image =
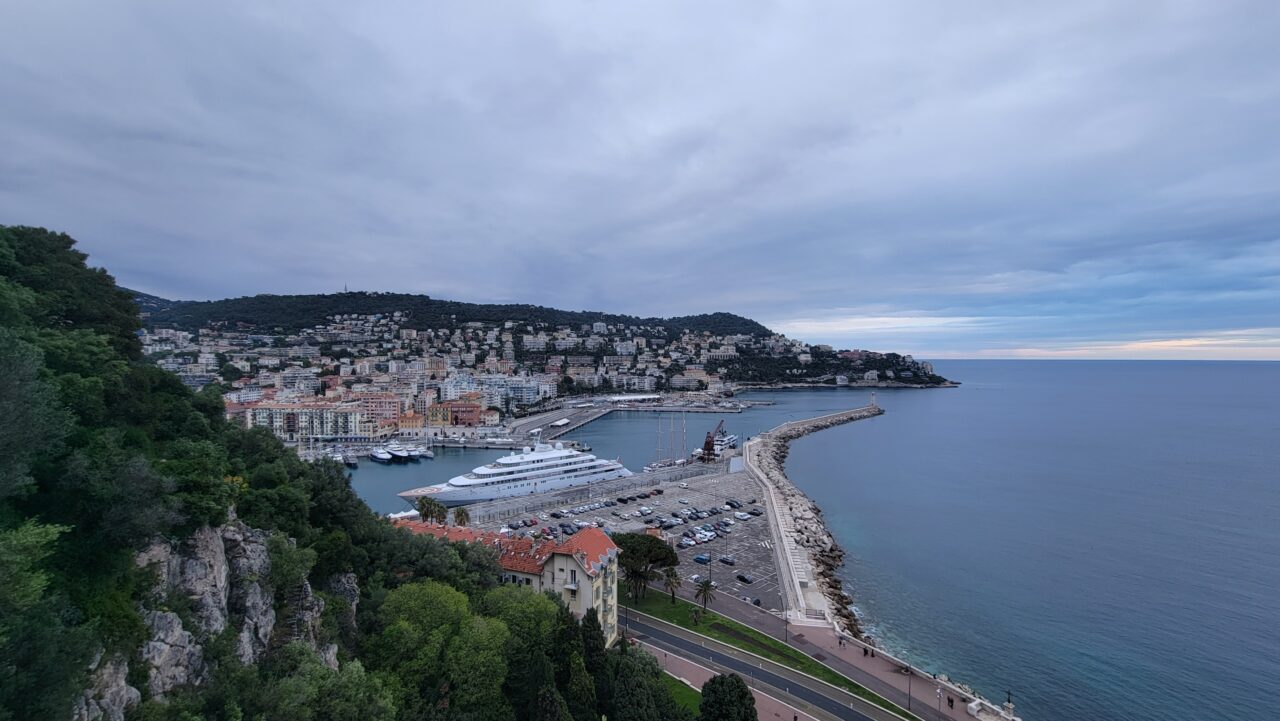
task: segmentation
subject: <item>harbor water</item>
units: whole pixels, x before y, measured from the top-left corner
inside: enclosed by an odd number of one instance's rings
[[[1010,691],[1026,721],[1220,719],[1280,718],[1280,443],[1280,363],[1047,361],[949,361],[934,363],[939,373],[963,382],[956,390],[877,390],[885,416],[812,434],[793,443],[786,470],[793,481],[823,508],[829,528],[849,554],[843,574],[869,632],[912,664],[966,682],[997,703]],[[723,416],[728,431],[746,437],[791,420],[863,405],[869,390],[812,390],[749,394],[776,403],[734,415],[689,414],[685,420],[690,451]],[[394,492],[446,478],[495,457],[499,452],[445,450],[436,460],[399,467],[363,467],[353,475],[357,491],[379,511],[406,509]],[[618,457],[635,471],[655,457],[659,420],[650,412],[614,413],[571,434],[601,456]],[[663,416],[663,445],[680,447],[678,416],[674,444],[667,416]]]

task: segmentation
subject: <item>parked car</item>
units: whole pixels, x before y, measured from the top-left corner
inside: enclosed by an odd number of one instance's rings
[[[736,559],[731,555],[721,555],[718,560],[722,563],[726,565],[732,566],[736,565]]]
[[[747,513],[739,511],[733,515],[739,520],[748,520],[752,517]]]
[[[641,492],[637,494],[637,497],[641,499],[646,499],[650,497],[650,494],[646,492]]]
[[[564,515],[558,511],[554,511],[549,514],[551,518],[556,519],[560,519],[564,517]]]
[[[693,560],[697,563],[705,565],[709,564],[711,559],[709,554],[704,553],[696,556]]]
[[[696,545],[696,541],[691,538],[684,537],[680,540],[679,545],[685,548],[692,547]]]
[[[699,583],[702,578],[700,574],[694,574],[689,577],[690,582],[695,585]]]
[[[764,514],[764,510],[757,507],[753,507],[748,513],[753,516],[759,516]]]
[[[689,500],[686,498],[681,498],[677,501],[681,504],[685,504],[685,505],[689,504]]]
[[[629,502],[627,498],[623,497],[618,497],[617,499],[616,497],[616,502],[622,504],[626,504]]]
[[[739,581],[745,584],[750,584],[754,583],[754,577],[747,573],[739,573],[736,577]]]
[[[678,488],[686,489],[689,487],[687,482],[682,482],[678,484]]]
[[[656,488],[651,491],[651,493],[656,495],[660,495],[664,494],[664,490],[660,488]]]

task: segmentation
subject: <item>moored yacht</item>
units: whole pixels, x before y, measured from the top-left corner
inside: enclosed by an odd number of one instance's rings
[[[634,475],[617,460],[600,459],[590,454],[566,448],[561,443],[551,444],[538,443],[533,447],[524,447],[521,452],[500,457],[492,463],[475,468],[469,473],[454,477],[447,482],[405,491],[398,495],[412,504],[420,497],[432,497],[448,507],[502,498],[549,492]]]
[[[370,453],[370,459],[375,462],[387,464],[393,462],[393,457],[391,453],[384,448],[373,448]]]
[[[392,457],[393,462],[402,463],[410,460],[410,454],[408,450],[398,443],[390,443],[384,448]]]

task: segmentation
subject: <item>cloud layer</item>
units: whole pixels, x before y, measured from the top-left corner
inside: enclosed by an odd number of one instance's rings
[[[1274,2],[898,3],[456,3],[155,3],[32,3],[0,9],[0,221],[63,228],[125,284],[169,297],[206,298],[265,292],[326,292],[349,287],[651,314],[733,310],[814,341],[935,356],[1280,357],[1280,15]]]

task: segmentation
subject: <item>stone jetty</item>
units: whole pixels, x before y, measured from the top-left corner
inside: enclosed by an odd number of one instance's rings
[[[780,574],[790,570],[795,592],[788,594],[792,609],[812,616],[812,603],[806,603],[804,589],[808,582],[808,569],[796,567],[797,555],[805,555],[832,620],[840,629],[857,638],[863,638],[862,630],[851,608],[853,599],[844,591],[836,572],[843,564],[845,554],[825,526],[821,509],[787,478],[784,468],[790,442],[807,434],[835,426],[880,415],[885,412],[872,399],[871,405],[805,420],[789,422],[759,435],[748,443],[745,449],[747,465],[765,486],[772,500],[770,510],[774,516],[771,520],[781,536],[779,550],[782,566]]]

